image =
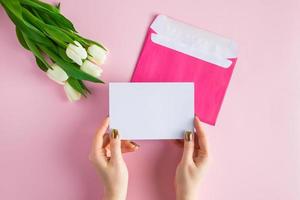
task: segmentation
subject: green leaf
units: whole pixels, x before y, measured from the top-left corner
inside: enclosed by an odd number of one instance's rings
[[[39,59],[47,68],[51,68],[51,66],[47,63],[45,59],[36,45],[25,35],[23,35],[25,41],[29,48],[38,59],[39,57]]]
[[[88,93],[85,86],[83,87],[81,83],[80,84],[79,80],[75,79],[76,78],[69,77],[67,81],[73,88],[81,94],[86,97],[87,93]]]
[[[29,11],[30,11],[38,18],[43,21],[42,17],[40,15],[37,11],[33,9],[29,9]]]
[[[16,27],[16,33],[18,40],[22,46],[24,48],[28,50],[30,50],[24,39],[23,35],[19,28]]]
[[[24,33],[32,40],[38,43],[45,45],[49,47],[53,45],[52,41],[46,37],[43,33],[26,21],[24,19],[22,15],[22,8],[18,0],[12,0],[10,1],[5,1],[5,3],[2,2],[2,6],[3,6],[6,12],[10,18],[19,29]]]
[[[91,45],[94,44],[98,46],[107,51],[108,51],[104,46],[99,43],[92,40],[87,39],[73,32],[65,30],[60,30],[67,34],[75,40],[79,42],[83,45],[83,47],[87,48]]]
[[[91,94],[91,92],[85,85],[82,80],[78,80],[78,81],[81,85],[87,92],[87,93]]]
[[[86,48],[92,44],[94,44],[98,46],[107,51],[107,50],[104,46],[97,42],[83,37],[77,34],[75,34],[76,36],[76,38],[79,42],[79,40],[83,42],[80,43],[86,44],[87,47]]]
[[[47,14],[43,12],[39,12],[37,11],[41,17],[43,21],[47,24],[51,25],[58,26],[54,20],[50,18]]]
[[[73,33],[74,37],[74,41],[75,40],[81,43],[84,48],[88,48],[90,44],[91,43],[89,43],[80,36],[77,34]]]
[[[47,72],[48,68],[47,67],[39,58],[35,56],[36,62],[36,63],[41,70],[45,72]]]
[[[76,79],[82,80],[86,80],[97,83],[105,83],[99,79],[88,74],[84,72],[79,69],[78,65],[71,63],[67,62],[60,57],[54,52],[52,51],[48,48],[43,46],[39,46],[41,49],[43,51],[52,59],[62,68],[63,68],[70,77],[74,77]]]
[[[50,4],[43,2],[39,0],[32,0],[30,1],[34,2],[40,6],[44,8],[52,11],[55,12],[59,13],[60,12],[58,8],[56,7],[58,6],[54,6]],[[22,2],[22,0],[19,1]]]
[[[67,35],[63,32],[61,31],[55,26],[45,24],[44,22],[35,16],[28,10],[24,8],[23,10],[23,14],[24,18],[31,22],[33,25],[34,23],[36,27],[40,29],[50,38],[56,42],[56,43],[65,48],[66,47],[66,43],[70,43],[74,41]]]
[[[102,45],[99,43],[92,40],[90,40],[82,37],[80,37],[88,43],[97,45],[103,49],[107,51],[109,50],[107,49]]]
[[[57,41],[69,44],[69,43],[73,43],[72,37],[71,39],[67,34],[66,34],[56,27],[51,25],[48,25],[44,27],[45,31],[50,38],[56,41]],[[65,47],[66,47],[66,45],[62,46]]]
[[[25,20],[34,25],[34,26],[42,31],[43,31],[43,30],[46,25],[47,24],[43,24],[45,23],[37,17],[33,15],[31,11],[30,11],[26,8],[22,8],[22,15]]]
[[[53,9],[48,9],[40,5],[34,1],[30,0],[20,0],[21,4],[24,5],[29,6],[34,9],[38,10],[39,12],[43,12],[45,13],[55,21],[58,25],[60,27],[74,31],[76,31],[71,21],[58,12],[55,12],[51,10]]]
[[[59,29],[66,34],[74,40],[78,41],[79,42],[86,48],[87,48],[91,45],[93,44],[97,45],[103,49],[107,51],[107,50],[104,46],[99,43],[96,42],[92,40],[87,39],[79,35],[78,34],[71,31],[66,30],[62,29]]]
[[[61,3],[60,2],[56,4],[55,6],[59,11],[60,9]]]

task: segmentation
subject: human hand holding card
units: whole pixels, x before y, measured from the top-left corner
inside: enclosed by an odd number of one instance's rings
[[[185,130],[193,130],[194,108],[194,87],[193,83],[109,83],[109,105],[110,127],[118,129],[121,135],[122,139],[181,139]]]

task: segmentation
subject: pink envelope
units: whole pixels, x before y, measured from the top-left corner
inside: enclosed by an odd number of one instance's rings
[[[148,30],[143,49],[141,53],[131,80],[133,82],[194,82],[195,90],[195,113],[199,116],[200,120],[209,124],[215,125],[218,114],[237,59],[236,43],[231,40],[210,32],[193,27],[163,15],[159,15],[155,19]]]

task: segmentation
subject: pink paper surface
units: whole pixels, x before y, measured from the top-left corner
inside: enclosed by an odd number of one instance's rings
[[[224,68],[197,58],[185,54],[155,43],[151,40],[151,34],[156,32],[149,28],[143,49],[138,61],[131,80],[133,82],[194,82],[195,90],[195,112],[201,121],[214,125],[215,123],[229,82],[237,59],[232,59],[232,65],[228,68]]]
[[[184,1],[156,0],[149,1],[141,0],[122,1],[118,0],[88,0],[82,1],[60,0],[62,12],[74,22],[78,31],[87,37],[104,42],[111,52],[104,67],[103,80],[108,81],[129,81],[134,70],[148,27],[155,15],[163,13],[202,28],[234,38],[239,45],[239,60],[232,77],[215,127],[204,125],[209,143],[210,166],[199,188],[199,200],[300,200],[300,129],[299,125],[300,117],[300,58],[300,11],[299,0],[260,0],[244,1],[236,0],[218,1],[188,0]],[[12,23],[0,7],[0,188],[0,199],[7,200],[54,200],[92,200],[101,199],[102,185],[88,159],[91,142],[95,132],[101,121],[108,113],[108,85],[101,86],[90,84],[93,94],[87,99],[74,104],[68,103],[61,86],[54,83],[35,66],[34,58],[18,44]],[[124,155],[130,175],[128,195],[128,200],[174,200],[173,176],[182,152],[172,141],[142,141],[140,151]]]

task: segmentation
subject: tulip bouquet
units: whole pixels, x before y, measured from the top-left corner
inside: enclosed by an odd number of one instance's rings
[[[73,26],[72,22],[65,17],[60,12],[60,4],[53,5],[37,0],[0,0],[0,3],[16,27],[16,34],[19,41],[24,48],[32,52],[35,58],[37,66],[48,75],[48,77],[58,83],[63,85],[67,96],[71,102],[78,100],[83,96],[87,96],[90,92],[83,81],[90,81],[96,83],[105,83],[99,79],[103,70],[99,66],[105,61],[108,51],[104,46],[96,42],[80,36]]]

